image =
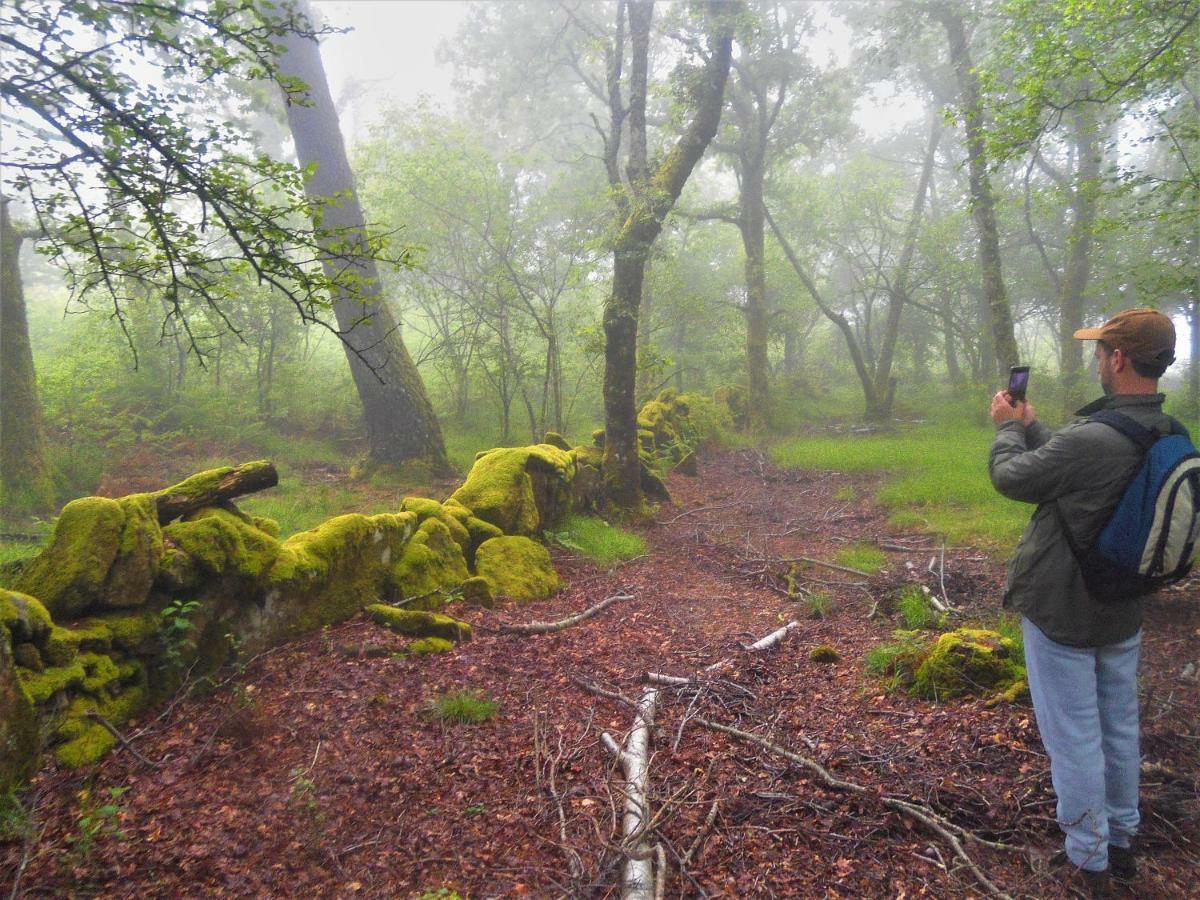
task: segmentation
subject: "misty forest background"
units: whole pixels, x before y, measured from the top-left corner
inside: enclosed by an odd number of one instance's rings
[[[269,271],[245,264],[228,232],[216,239],[189,213],[208,201],[146,154],[129,120],[98,115],[76,96],[87,84],[56,88],[9,46],[5,110],[4,335],[12,342],[21,301],[37,382],[25,391],[13,343],[4,348],[5,512],[9,531],[36,536],[60,504],[75,496],[158,487],[213,464],[268,456],[281,465],[284,486],[256,502],[291,531],[467,468],[478,449],[535,442],[554,430],[581,444],[606,425],[605,354],[636,352],[635,403],[668,387],[703,395],[734,386],[734,413],[719,420],[724,440],[749,444],[815,436],[829,466],[862,424],[926,438],[928,447],[986,449],[986,401],[1014,362],[1033,365],[1031,396],[1042,418],[1056,424],[1097,389],[1073,330],[1126,306],[1152,305],[1175,317],[1181,356],[1166,378],[1170,410],[1194,424],[1200,416],[1200,4],[1196,0],[750,3],[744,6],[565,2],[473,3],[440,53],[457,75],[453,109],[427,102],[388,109],[346,153],[371,236],[360,245],[379,275],[312,274],[348,252],[301,236],[314,219],[258,187],[293,233],[275,242],[263,224],[240,223],[265,248],[291,260]],[[161,34],[129,38],[107,4],[9,3],[2,31],[52,56],[92,46],[114,108],[170,110],[163,128],[206,177],[245,156],[295,188],[298,166],[327,176],[337,168],[336,107],[284,101],[278,86],[231,53],[228,68],[199,79],[169,53],[190,26],[162,3]],[[614,327],[614,265],[634,218],[629,207],[653,196],[703,104],[715,16],[724,13],[735,38],[718,128],[646,253],[634,331]],[[407,351],[437,419],[430,432],[417,406],[381,425],[369,381],[411,387]],[[162,249],[158,226],[124,192],[150,191],[180,255]],[[338,306],[359,288],[369,296],[357,315]],[[326,205],[314,220],[329,226],[350,204]],[[289,73],[311,86],[325,75],[297,64]],[[639,16],[647,21],[644,69],[638,66]],[[376,335],[347,353],[347,346],[367,323]],[[405,447],[394,460],[373,452],[382,444]],[[205,277],[163,276],[176,263]]]

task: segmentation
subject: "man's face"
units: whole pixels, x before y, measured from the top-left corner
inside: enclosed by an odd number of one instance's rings
[[[1097,361],[1097,369],[1102,389],[1106,395],[1114,393],[1114,388],[1112,366],[1112,355],[1102,343],[1097,342],[1095,350],[1095,357]]]

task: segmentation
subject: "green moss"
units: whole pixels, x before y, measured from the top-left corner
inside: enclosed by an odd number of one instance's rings
[[[1015,647],[1010,641],[994,631],[964,628],[941,635],[922,661],[914,674],[913,693],[932,699],[944,699],[973,695],[983,695],[1006,690],[1025,675],[1023,669],[1014,658]]]
[[[12,657],[15,664],[34,672],[43,672],[45,668],[45,663],[36,646],[30,643],[17,643],[12,646]]]
[[[464,521],[470,517],[470,511],[457,502],[449,508],[435,500],[419,497],[406,497],[402,503],[401,510],[416,513],[419,524],[429,519],[436,519],[446,526],[455,542],[459,546],[464,555],[471,544],[471,537]]]
[[[52,625],[51,616],[39,600],[33,597],[13,591],[0,589],[0,625],[7,629],[15,641],[42,641],[49,632]]]
[[[447,616],[425,611],[401,609],[383,604],[372,604],[366,611],[373,621],[397,633],[418,637],[437,637],[453,641],[471,640],[472,630],[470,625]]]
[[[116,665],[110,656],[105,654],[89,653],[80,655],[78,661],[84,670],[84,677],[81,683],[82,688],[86,693],[97,694],[120,680],[120,674]]]
[[[99,497],[86,497],[68,503],[61,512],[50,545],[24,569],[14,586],[17,591],[37,597],[55,618],[74,618],[100,599],[111,567],[118,554],[124,531],[125,510],[117,501]]]
[[[58,693],[81,685],[86,675],[82,662],[76,660],[66,666],[49,666],[42,672],[36,673],[19,668],[16,670],[18,679],[33,702],[40,705],[46,703]]]
[[[55,747],[54,754],[59,764],[68,769],[80,768],[97,762],[116,746],[117,741],[109,731],[97,723],[89,725],[79,737]]]
[[[163,534],[169,543],[187,555],[201,571],[211,575],[235,574],[250,580],[257,580],[273,565],[280,552],[280,543],[273,537],[242,520],[237,514],[218,508],[207,508],[163,528]]]
[[[109,569],[100,600],[103,606],[114,608],[137,606],[145,602],[153,584],[163,552],[163,536],[159,525],[154,497],[149,494],[136,494],[120,498],[118,502],[124,512],[124,523],[120,537],[117,555]]]
[[[443,605],[449,594],[466,580],[470,574],[461,548],[441,519],[431,517],[423,521],[405,548],[390,575],[390,582],[402,599],[419,599],[433,606]]]
[[[827,645],[820,645],[812,649],[809,654],[809,658],[812,662],[830,664],[839,662],[842,659],[840,653],[832,647]]]
[[[46,661],[53,666],[65,666],[72,662],[78,654],[80,641],[80,635],[75,631],[53,625],[41,649]]]
[[[453,650],[456,645],[451,641],[436,637],[430,637],[414,640],[408,646],[408,651],[415,655],[426,655],[444,653]]]
[[[562,434],[554,431],[547,431],[542,442],[542,443],[566,451],[571,451],[571,446]]]
[[[267,460],[259,460],[246,463],[237,467],[229,466],[219,467],[197,473],[180,482],[152,495],[156,499],[163,496],[179,497],[192,501],[204,501],[215,495],[224,478],[236,471],[247,473],[256,470],[271,468],[272,464]]]
[[[488,540],[481,545],[476,555],[476,572],[490,583],[493,595],[519,601],[537,600],[551,596],[558,590],[559,580],[546,547],[529,538],[520,536],[506,536]]]
[[[647,548],[645,540],[638,535],[611,524],[597,517],[580,515],[572,515],[563,522],[560,531],[548,533],[548,537],[570,550],[576,551],[603,567],[611,567],[620,562],[646,554]]]
[[[464,581],[461,586],[462,596],[463,601],[469,605],[491,609],[495,603],[490,584],[486,578],[479,576],[472,576]]]
[[[475,516],[499,528],[506,534],[536,534],[550,526],[569,510],[570,486],[575,474],[574,455],[548,443],[524,447],[492,449],[478,458],[463,484],[451,497],[473,512]]]
[[[76,623],[75,628],[80,631],[95,629],[98,634],[101,630],[107,635],[109,646],[131,653],[146,652],[147,645],[157,637],[161,626],[161,616],[153,610],[146,609],[126,614],[118,612],[102,614]],[[85,644],[81,644],[81,649],[91,649]]]
[[[281,528],[279,522],[272,518],[265,516],[250,516],[251,524],[259,530],[272,537],[278,540],[281,536]]]

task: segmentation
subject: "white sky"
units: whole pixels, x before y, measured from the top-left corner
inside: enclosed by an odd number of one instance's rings
[[[356,97],[342,108],[341,127],[349,144],[365,139],[370,125],[382,109],[392,104],[411,105],[423,94],[449,112],[454,106],[451,68],[437,64],[434,53],[442,40],[453,35],[471,3],[458,0],[316,0],[313,4],[331,26],[353,28],[349,33],[327,37],[321,48],[335,103],[352,93]],[[883,133],[922,115],[921,101],[914,96],[896,95],[885,87],[860,103],[853,119],[869,134]],[[849,30],[838,20],[826,18],[830,33],[821,42],[827,58],[844,62],[848,55]]]

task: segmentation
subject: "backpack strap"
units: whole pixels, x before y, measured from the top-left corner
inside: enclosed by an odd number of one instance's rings
[[[1097,422],[1108,425],[1130,439],[1143,450],[1147,451],[1163,436],[1159,431],[1143,426],[1130,417],[1114,410],[1102,410],[1088,417],[1088,422]],[[1187,430],[1175,420],[1171,419],[1171,434],[1177,433],[1176,428],[1182,429],[1185,435]]]

